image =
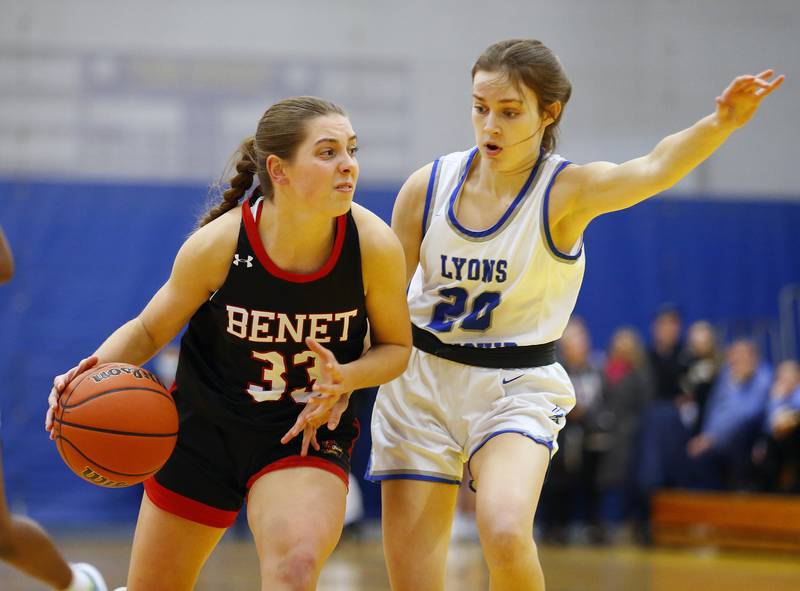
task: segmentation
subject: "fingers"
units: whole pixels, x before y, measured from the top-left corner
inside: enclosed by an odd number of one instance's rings
[[[321,450],[319,444],[317,440],[317,428],[310,425],[308,425],[305,429],[303,433],[303,439],[301,447],[301,456],[306,456],[308,452],[309,445],[317,451]]]
[[[334,430],[338,425],[342,415],[349,405],[350,392],[346,395],[341,397],[334,406],[331,411],[328,421],[328,430]]]
[[[50,440],[54,439],[55,436],[53,428],[54,414],[54,407],[49,407],[46,413],[45,429],[49,432]]]
[[[336,361],[335,357],[331,351],[321,345],[316,341],[310,337],[306,337],[305,342],[309,349],[313,351],[325,364],[329,364]]]
[[[298,416],[295,423],[291,429],[281,438],[281,443],[286,444],[296,437],[305,428],[306,422],[306,408]]]
[[[303,436],[300,455],[304,457],[308,454],[308,449],[311,439],[311,432],[307,427],[303,432]]]

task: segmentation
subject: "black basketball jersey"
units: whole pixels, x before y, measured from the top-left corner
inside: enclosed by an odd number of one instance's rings
[[[358,232],[351,212],[336,219],[335,236],[331,254],[321,269],[313,274],[292,274],[279,269],[268,257],[257,230],[263,199],[242,204],[242,218],[236,251],[226,281],[194,314],[182,339],[176,382],[179,395],[210,420],[222,424],[246,425],[261,430],[290,427],[312,393],[312,386],[318,373],[317,358],[304,343],[308,335],[333,352],[340,364],[352,361],[362,356],[367,328],[367,321]]]

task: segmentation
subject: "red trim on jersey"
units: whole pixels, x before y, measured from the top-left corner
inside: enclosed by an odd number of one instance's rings
[[[158,483],[152,476],[144,482],[144,489],[151,502],[159,508],[179,517],[204,525],[217,528],[229,528],[235,521],[239,511],[229,511],[216,508],[171,491]]]
[[[242,214],[248,239],[252,248],[263,267],[271,274],[277,278],[296,283],[305,283],[317,280],[329,274],[337,263],[343,247],[345,237],[347,222],[346,214],[336,218],[336,224],[334,244],[330,256],[324,264],[318,271],[308,274],[298,274],[285,271],[279,268],[269,257],[262,243],[258,230],[258,225],[252,214],[251,207],[247,201],[242,205]],[[259,202],[256,216],[260,219],[261,211],[264,201]]]
[[[276,461],[266,466],[250,478],[247,483],[247,489],[250,489],[257,479],[268,473],[284,469],[298,467],[314,467],[332,473],[341,479],[347,488],[349,485],[349,477],[341,467],[329,461],[317,457],[295,455],[297,456],[289,456]]]

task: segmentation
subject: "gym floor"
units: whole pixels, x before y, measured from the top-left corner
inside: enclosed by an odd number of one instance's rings
[[[646,550],[631,546],[591,547],[540,546],[540,553],[546,574],[548,591],[742,591],[795,591],[800,588],[800,561],[797,556],[742,553],[719,553],[707,550]],[[350,537],[344,539],[324,568],[318,589],[322,591],[389,591],[380,542],[374,539],[361,540]],[[196,591],[253,591],[259,588],[257,559],[252,541],[229,535],[224,539],[207,564],[196,587]],[[60,547],[69,559],[91,561],[104,572],[111,589],[124,583],[131,537],[116,534],[108,539],[56,536]],[[488,575],[477,543],[454,543],[451,547],[448,566],[448,591],[482,591],[488,589]],[[44,591],[44,588],[0,563],[0,588],[4,591]]]

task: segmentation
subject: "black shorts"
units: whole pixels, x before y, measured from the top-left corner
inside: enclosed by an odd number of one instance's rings
[[[301,456],[302,433],[284,446],[279,440],[294,424],[277,425],[272,429],[261,432],[241,427],[215,424],[182,401],[179,392],[174,392],[180,418],[178,439],[174,452],[161,470],[143,484],[148,498],[162,510],[204,525],[223,528],[233,524],[250,488],[257,479],[267,473],[291,467],[314,467],[333,473],[348,485],[352,449],[360,430],[357,419],[347,422],[343,419],[333,432],[322,426],[317,433],[320,451],[310,448],[307,456]]]

